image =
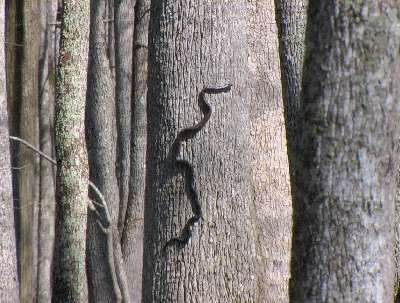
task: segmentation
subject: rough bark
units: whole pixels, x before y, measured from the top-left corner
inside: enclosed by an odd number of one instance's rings
[[[17,272],[17,265],[16,246],[13,201],[10,153],[8,124],[6,84],[6,66],[5,41],[5,1],[0,1],[0,301],[6,303],[19,303],[19,288]]]
[[[114,0],[108,0],[107,2],[107,6],[106,11],[104,17],[105,21],[104,19],[105,24],[107,24],[107,56],[109,60],[109,63],[113,79],[115,79],[115,50],[116,52],[115,45],[115,28],[114,7]],[[133,10],[133,6],[131,9]]]
[[[18,133],[13,129],[17,129],[14,120],[15,90],[15,86],[16,66],[17,62],[16,57],[17,50],[21,48],[17,41],[17,28],[16,24],[17,8],[17,1],[5,1],[5,13],[6,31],[5,35],[6,67],[6,75],[7,79],[6,83],[7,89],[7,103],[9,127],[9,133],[14,134]]]
[[[58,207],[57,214],[55,250],[53,277],[53,302],[88,302],[86,270],[85,264],[88,181],[89,176],[85,138],[84,120],[86,93],[87,68],[88,62],[90,11],[88,2],[76,0],[63,0],[62,5],[60,49],[59,54],[59,65],[57,71],[55,121],[55,138],[57,165],[57,203]]]
[[[279,59],[277,29],[275,21],[275,8],[273,0],[262,1],[258,0],[250,0],[248,4],[248,28],[247,39],[249,47],[248,59],[249,69],[249,89],[251,121],[250,128],[250,144],[252,152],[252,184],[254,192],[252,216],[256,238],[258,289],[257,302],[289,302],[288,284],[290,273],[290,258],[292,219],[292,210],[289,179],[289,170],[286,143],[286,139]]]
[[[53,42],[55,38],[53,25],[56,21],[57,3],[53,0],[48,0],[41,10],[41,38],[39,68],[39,131],[40,139],[39,146],[41,151],[48,155],[53,155],[54,103],[55,93],[55,78],[54,53]],[[45,159],[40,158],[39,220],[38,233],[38,264],[37,287],[37,302],[51,302],[51,267],[53,254],[54,240],[55,198],[55,178],[53,165]]]
[[[39,185],[40,173],[39,157],[31,152],[24,146],[19,147],[18,167],[22,168],[18,172],[19,228],[20,275],[20,292],[21,302],[27,303],[34,302],[36,297],[37,281],[38,226]],[[40,32],[40,27],[36,24],[40,18],[40,3],[38,0],[22,2],[22,58],[20,68],[20,87],[21,95],[19,107],[19,137],[27,141],[36,146],[39,146],[38,100],[38,71]]]
[[[104,225],[104,220],[99,219],[96,213],[89,213],[87,252],[90,302],[120,302],[118,296],[122,295],[125,303],[129,303],[129,297],[124,291],[124,271],[121,254],[120,237],[117,228],[119,209],[119,195],[115,169],[116,153],[116,140],[114,88],[106,52],[107,44],[105,32],[106,26],[103,21],[103,17],[106,7],[106,0],[91,0],[91,18],[89,64],[86,121],[86,139],[88,147],[90,174],[90,179],[100,190],[103,194],[110,210],[111,224],[109,232],[113,233],[111,238],[107,238],[107,234],[103,233],[97,222],[100,221]],[[117,281],[110,270],[117,270]],[[112,245],[111,254],[106,245]],[[97,199],[94,195],[92,199]],[[115,255],[111,255],[114,251]]]
[[[251,176],[249,164],[249,104],[247,96],[246,1],[223,2],[191,0],[183,4],[178,1],[153,1],[151,5],[149,40],[149,77],[147,171],[146,187],[143,295],[143,302],[220,302],[221,298],[228,302],[256,302],[256,281],[254,275],[255,246],[251,228],[250,212],[251,196]],[[210,120],[192,140],[187,140],[178,156],[170,148],[177,135],[182,129],[192,126],[203,117],[197,103],[198,94],[205,86],[223,85],[233,83],[232,92],[205,96],[214,110]],[[187,193],[187,188],[194,186],[204,217],[192,229],[192,235],[188,243],[182,247],[171,245],[163,252],[167,241],[180,235],[182,228],[193,215],[191,208],[198,208]],[[189,184],[190,178],[177,167],[175,157],[186,159],[194,172],[194,182]]]
[[[304,45],[306,26],[308,0],[275,0],[276,12],[276,16],[279,32],[279,40],[280,54],[281,72],[284,104],[288,142],[289,156],[291,160],[291,152],[293,149],[297,129],[296,122],[301,105],[301,89],[304,52],[305,48]]]
[[[393,302],[394,260],[394,207],[397,155],[399,108],[397,98],[399,82],[399,7],[392,1],[369,1],[357,2],[312,0],[309,4],[302,104],[300,111],[298,130],[299,139],[295,154],[294,207],[294,230],[291,296],[292,302]]]
[[[146,164],[147,124],[147,114],[146,110],[147,98],[148,33],[150,0],[137,0],[135,10],[135,26],[133,46],[133,68],[132,117],[130,173],[129,197],[122,236],[122,251],[127,270],[127,277],[129,284],[130,295],[132,303],[138,303],[142,302],[142,281],[143,259],[143,228]]]
[[[117,136],[117,150],[116,169],[118,181],[120,202],[118,226],[121,233],[124,224],[129,192],[130,159],[131,121],[132,71],[133,42],[135,9],[136,0],[114,0],[115,46],[115,67],[116,83],[115,92],[116,110]]]
[[[395,205],[395,286],[394,291],[395,299],[394,303],[400,303],[400,169],[399,169],[397,177],[397,185]]]

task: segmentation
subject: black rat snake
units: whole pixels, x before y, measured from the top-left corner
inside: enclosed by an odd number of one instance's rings
[[[198,97],[198,105],[204,117],[195,125],[184,129],[179,132],[171,147],[170,154],[175,163],[178,170],[182,171],[185,179],[185,190],[191,204],[193,215],[186,223],[181,232],[179,237],[175,237],[166,242],[163,249],[164,253],[169,246],[175,245],[180,248],[184,247],[188,242],[192,235],[192,226],[202,218],[202,212],[197,193],[194,186],[194,173],[193,166],[188,161],[177,158],[180,152],[182,142],[192,138],[203,128],[210,118],[212,111],[211,106],[206,102],[204,98],[206,94],[216,94],[230,92],[232,85],[229,84],[222,87],[206,87],[201,90]]]

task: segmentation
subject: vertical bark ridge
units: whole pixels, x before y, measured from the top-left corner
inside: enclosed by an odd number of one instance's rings
[[[132,70],[133,44],[135,13],[135,8],[136,0],[114,0],[115,41],[115,62],[116,84],[115,93],[117,133],[117,147],[116,170],[118,182],[120,202],[119,205],[119,215],[118,226],[121,233],[125,222],[125,215],[128,202],[129,190],[130,160],[131,124],[132,82]]]
[[[247,37],[249,48],[248,56],[249,74],[248,86],[251,105],[250,134],[250,144],[252,152],[251,164],[252,168],[253,203],[252,216],[256,238],[258,287],[257,302],[289,302],[288,284],[290,273],[290,260],[292,213],[286,140],[279,59],[277,27],[275,20],[275,6],[273,0],[264,1],[252,0],[248,2],[248,30]]]

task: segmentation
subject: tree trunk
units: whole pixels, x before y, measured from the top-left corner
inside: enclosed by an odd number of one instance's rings
[[[218,302],[222,299],[228,302],[256,302],[256,283],[254,273],[255,249],[250,217],[251,187],[249,136],[249,104],[247,96],[246,7],[245,1],[224,2],[191,0],[182,7],[178,1],[153,1],[151,5],[150,29],[148,123],[147,173],[145,219],[143,302]],[[228,93],[228,86],[215,96],[207,93],[204,97],[214,110],[209,122],[204,125],[206,111],[200,93],[206,86],[223,85],[232,83],[232,90]],[[194,125],[196,121],[203,121],[197,125],[196,136],[191,130],[181,131]],[[199,219],[199,223],[187,229],[188,224]]]
[[[53,279],[53,302],[75,302],[83,303],[88,301],[86,271],[85,265],[88,180],[89,176],[85,140],[84,120],[86,93],[87,68],[88,63],[90,11],[88,1],[63,0],[59,65],[57,73],[57,92],[55,116],[55,137],[57,164],[57,198],[58,208],[56,230],[56,240]]]
[[[294,147],[294,143],[297,129],[296,125],[296,121],[301,105],[301,97],[300,93],[302,80],[302,74],[304,54],[305,49],[304,44],[306,27],[307,13],[307,8],[308,0],[275,0],[276,12],[276,16],[279,32],[280,59],[281,67],[281,72],[286,121],[288,139],[289,161],[291,158],[291,153]],[[291,168],[295,165],[291,162]]]
[[[16,55],[18,50],[21,50],[21,46],[17,42],[17,24],[16,20],[17,14],[17,1],[5,1],[5,14],[6,30],[5,34],[6,68],[6,75],[7,81],[6,80],[7,91],[7,107],[8,111],[9,131],[10,134],[17,134],[17,126],[15,121],[15,97],[14,97],[16,88],[15,87],[15,83],[17,59]]]
[[[6,91],[6,67],[5,44],[5,1],[0,1],[0,302],[9,303],[19,303],[19,288],[17,272],[16,242],[15,235],[13,200],[12,188],[10,155],[9,142],[8,121]]]
[[[132,77],[132,65],[134,24],[135,6],[136,0],[115,0],[114,16],[115,26],[115,63],[116,85],[115,89],[116,111],[116,119],[118,136],[117,137],[117,159],[116,163],[120,202],[119,209],[119,214],[118,226],[121,233],[124,224],[129,192],[130,155],[131,115]]]
[[[250,110],[250,146],[252,151],[252,183],[254,193],[252,215],[256,237],[258,288],[257,302],[279,302],[283,303],[289,301],[288,285],[290,273],[290,258],[292,219],[292,210],[289,179],[289,170],[287,154],[279,58],[277,29],[275,21],[275,9],[273,0],[264,1],[256,0],[248,1],[249,9],[247,42],[249,46],[248,62],[249,66],[249,80],[248,85],[251,105]]]
[[[150,0],[137,0],[135,10],[135,25],[133,47],[134,52],[133,61],[133,89],[132,118],[130,175],[130,188],[129,197],[122,236],[122,251],[127,270],[127,276],[132,303],[138,303],[142,302],[142,282],[143,260],[143,226],[145,189],[147,130],[147,114],[146,110],[147,100],[147,81],[148,45],[148,33]]]
[[[107,0],[106,7],[107,5],[106,10],[103,17],[104,18],[104,22],[107,26],[106,25],[107,31],[106,29],[107,35],[107,55],[109,62],[110,69],[112,74],[112,78],[114,81],[115,77],[115,50],[116,52],[115,45],[115,31],[114,4],[114,0]],[[133,6],[131,9],[133,10]]]
[[[38,236],[39,190],[40,170],[39,157],[24,146],[20,146],[19,151],[18,165],[20,168],[18,176],[18,198],[20,214],[20,233],[19,240],[20,262],[20,290],[21,302],[25,303],[34,302],[36,297],[37,279]],[[20,86],[21,96],[19,124],[19,137],[29,142],[35,146],[39,146],[38,101],[38,69],[40,34],[40,27],[36,24],[40,17],[40,4],[38,0],[32,1],[23,1],[22,8],[22,59],[20,68],[21,78]]]
[[[394,260],[393,256],[395,179],[398,160],[397,155],[399,108],[397,100],[399,89],[399,9],[392,1],[366,1],[361,4],[343,1],[314,1],[309,3],[304,77],[303,84],[303,103],[301,107],[297,134],[299,138],[294,159],[296,166],[293,192],[294,196],[294,231],[291,296],[292,302],[393,302]]]
[[[91,302],[119,302],[119,296],[123,295],[124,303],[129,303],[129,296],[125,293],[124,280],[124,272],[121,253],[120,238],[117,228],[119,209],[119,195],[115,169],[116,157],[116,140],[114,88],[106,52],[107,44],[105,37],[106,27],[102,19],[106,8],[106,0],[91,0],[91,19],[88,88],[86,119],[87,131],[86,135],[89,155],[90,179],[102,192],[110,210],[111,222],[104,223],[104,218],[100,219],[95,213],[89,213],[88,230],[88,248],[87,246],[89,289]],[[112,238],[115,243],[108,243],[109,240],[98,224],[99,219],[104,226],[110,223],[109,232],[113,231]],[[114,245],[114,255],[110,252],[107,245]],[[118,277],[113,276],[113,270],[117,271]]]
[[[397,185],[395,205],[395,260],[395,287],[394,291],[395,299],[394,303],[400,303],[400,169],[398,170],[397,181]]]
[[[55,92],[55,78],[54,53],[53,42],[55,38],[53,25],[56,21],[57,3],[52,0],[48,0],[41,11],[41,36],[39,70],[39,120],[40,150],[49,155],[53,155],[54,104]],[[46,303],[51,301],[51,267],[53,255],[54,237],[55,199],[55,180],[53,164],[41,157],[40,162],[39,224],[38,231],[38,265],[37,288],[37,303]]]

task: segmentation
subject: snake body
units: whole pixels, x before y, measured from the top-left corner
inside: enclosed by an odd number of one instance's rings
[[[185,182],[185,190],[191,204],[193,215],[186,223],[180,234],[181,236],[172,238],[164,245],[163,251],[166,252],[166,249],[170,246],[176,246],[180,248],[184,247],[189,241],[192,235],[192,228],[202,217],[202,210],[194,184],[194,173],[193,166],[188,161],[177,158],[181,148],[181,143],[194,137],[205,125],[210,119],[212,112],[211,106],[206,102],[205,97],[206,94],[217,94],[229,92],[232,86],[233,85],[229,84],[222,87],[206,87],[201,90],[198,97],[198,105],[204,117],[196,124],[180,131],[174,141],[171,147],[170,154],[171,158],[173,159],[178,170],[180,170],[184,176]]]

